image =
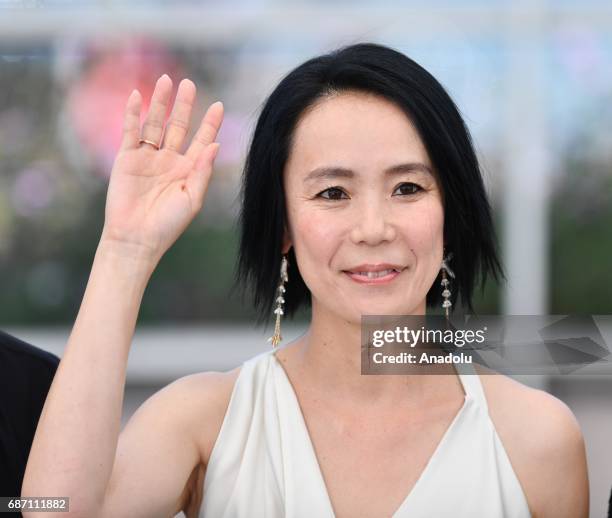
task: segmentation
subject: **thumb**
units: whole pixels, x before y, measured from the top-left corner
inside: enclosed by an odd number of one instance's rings
[[[187,188],[200,207],[202,206],[204,197],[206,193],[213,167],[214,162],[221,144],[215,142],[206,147],[197,160],[193,169],[187,178]]]

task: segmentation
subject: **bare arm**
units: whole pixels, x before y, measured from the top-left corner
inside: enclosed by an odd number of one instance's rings
[[[515,469],[525,491],[533,518],[587,518],[589,514],[589,483],[584,440],[578,422],[569,407],[563,402],[545,391],[525,387],[519,392],[513,392],[518,396],[506,400],[497,410],[495,417],[501,423],[506,422],[504,438]]]
[[[574,415],[567,405],[549,394],[540,391],[537,403],[541,422],[537,423],[544,433],[539,446],[539,454],[534,452],[534,460],[539,467],[538,490],[539,509],[534,518],[589,518],[589,482],[584,439],[579,425]]]
[[[125,516],[166,516],[180,504],[184,483],[200,460],[189,419],[194,410],[181,402],[195,388],[214,388],[215,375],[179,380],[149,400],[132,419],[119,440],[120,421],[128,355],[142,298],[149,279],[161,257],[184,230],[202,206],[218,145],[213,143],[222,120],[222,104],[210,106],[195,137],[184,155],[180,151],[186,133],[195,96],[195,84],[186,80],[181,83],[161,150],[139,142],[141,97],[135,90],[130,97],[126,107],[123,143],[112,170],[107,199],[104,227],[80,309],[42,412],[28,461],[22,489],[22,496],[70,496],[70,516],[122,516],[127,493],[117,483],[137,483],[121,477],[129,463],[134,465],[129,475],[149,486],[151,491],[132,494],[132,511]],[[164,75],[157,83],[142,134],[143,138],[161,143],[163,122],[172,86],[171,80]]]
[[[128,352],[139,307],[151,267],[137,257],[121,257],[108,247],[100,246],[97,251],[81,307],[41,415],[29,458],[22,493],[29,496],[71,496],[71,508],[76,512],[100,505],[111,471],[119,430]]]
[[[533,518],[564,517],[587,518],[589,514],[589,483],[584,439],[578,422],[571,410],[564,402],[545,391],[531,388],[479,365],[475,367],[480,375],[489,404],[489,413],[523,489]]]

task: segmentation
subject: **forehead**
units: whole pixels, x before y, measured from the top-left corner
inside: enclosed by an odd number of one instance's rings
[[[416,129],[406,114],[398,106],[384,98],[372,94],[357,92],[346,92],[320,100],[301,117],[295,129],[286,169],[304,174],[314,167],[337,165],[358,170],[370,167],[384,169],[393,163],[406,162],[421,162],[431,166],[428,155]]]

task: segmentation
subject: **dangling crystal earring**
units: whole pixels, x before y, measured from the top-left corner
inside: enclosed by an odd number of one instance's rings
[[[286,255],[283,255],[281,263],[280,276],[280,282],[277,291],[277,297],[276,299],[277,305],[274,311],[276,315],[276,319],[274,335],[267,340],[272,342],[273,349],[277,347],[278,343],[283,339],[280,333],[280,318],[283,314],[283,305],[285,301],[283,295],[286,290],[283,284],[288,281],[287,268],[288,264]]]
[[[450,283],[449,279],[447,277],[447,272],[450,277],[454,279],[455,275],[448,265],[448,262],[452,259],[453,255],[452,253],[448,253],[443,259],[441,266],[442,277],[441,284],[443,287],[442,295],[444,299],[442,306],[445,310],[445,315],[448,320],[449,314],[449,308],[452,304],[451,299],[450,301],[451,292],[448,287]]]

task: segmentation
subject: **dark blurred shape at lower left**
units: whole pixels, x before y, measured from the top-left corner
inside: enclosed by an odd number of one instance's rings
[[[59,362],[59,358],[0,330],[0,496],[20,496],[25,468],[38,421],[50,386]],[[3,516],[20,516],[19,512]]]

